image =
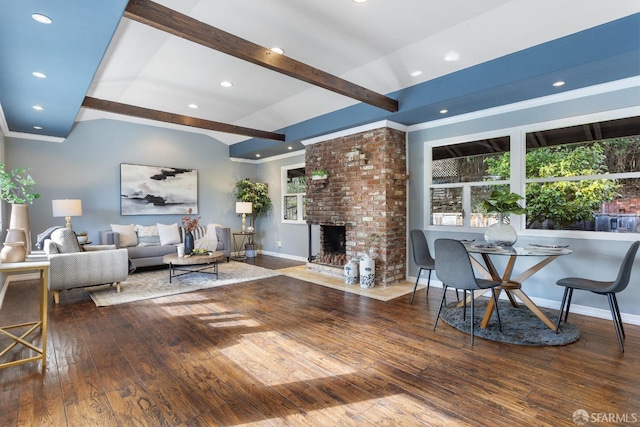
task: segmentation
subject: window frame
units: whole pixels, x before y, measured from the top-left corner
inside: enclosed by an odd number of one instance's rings
[[[432,148],[439,146],[457,144],[482,139],[493,138],[510,135],[511,171],[511,179],[507,181],[491,181],[492,184],[500,183],[509,185],[512,192],[524,195],[527,183],[571,180],[571,178],[561,177],[527,179],[525,167],[526,143],[526,134],[534,132],[538,132],[602,121],[621,119],[640,115],[640,107],[633,107],[623,109],[582,115],[519,126],[463,135],[424,142],[425,175],[424,180],[423,214],[424,228],[428,230],[447,232],[483,234],[486,227],[472,227],[468,226],[470,220],[465,217],[463,221],[463,226],[453,226],[431,225],[430,191],[437,185],[432,184],[431,166],[432,162]],[[617,241],[630,241],[637,240],[639,233],[616,233],[601,231],[526,229],[525,215],[511,215],[511,224],[516,230],[519,236],[536,237],[571,238]],[[633,173],[615,174],[617,178],[636,178],[640,179],[640,175]],[[456,183],[452,186],[469,186],[478,182],[470,183]],[[602,175],[581,177],[584,179],[602,178]],[[605,178],[613,178],[612,173]],[[463,210],[470,206],[465,206],[463,200]]]
[[[304,213],[304,199],[306,196],[306,191],[303,193],[287,193],[287,181],[288,171],[293,169],[306,168],[306,163],[299,163],[297,164],[281,166],[281,195],[280,199],[281,205],[281,213],[280,217],[281,223],[288,224],[307,224]],[[298,219],[295,220],[285,219],[286,205],[285,198],[288,196],[295,196],[297,197],[297,209]]]

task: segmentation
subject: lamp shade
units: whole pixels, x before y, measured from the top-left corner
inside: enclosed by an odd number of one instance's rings
[[[252,213],[252,203],[250,202],[236,202],[236,213],[243,213],[245,214]]]
[[[80,199],[64,199],[60,200],[52,200],[53,217],[82,216],[82,204]]]

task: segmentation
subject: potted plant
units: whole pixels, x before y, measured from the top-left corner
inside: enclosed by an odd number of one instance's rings
[[[28,169],[22,168],[16,168],[9,172],[6,171],[4,164],[0,163],[0,198],[12,205],[9,227],[11,229],[23,229],[25,234],[26,240],[25,250],[28,255],[31,251],[31,245],[29,221],[28,209],[28,205],[33,203],[34,200],[41,196],[33,190],[37,182],[28,174]]]
[[[325,169],[320,169],[312,171],[312,180],[326,179],[328,176],[328,171]]]
[[[252,203],[251,226],[255,234],[255,227],[254,218],[258,218],[267,214],[272,207],[272,203],[268,193],[268,183],[254,182],[247,178],[237,182],[235,186],[236,190],[235,197],[240,201]],[[248,257],[255,257],[257,253],[257,246],[254,241],[253,234],[250,237],[249,243],[245,244],[245,252]]]
[[[516,242],[517,238],[517,234],[514,228],[509,224],[504,223],[504,216],[511,214],[522,214],[526,213],[526,209],[517,202],[524,199],[524,197],[508,190],[494,189],[491,193],[489,199],[485,200],[480,204],[480,208],[488,213],[497,213],[498,222],[488,227],[485,233],[485,239],[487,243],[499,245],[510,246]]]
[[[88,239],[88,235],[87,231],[82,231],[77,233],[76,234],[77,238],[79,243],[82,244],[87,243]]]

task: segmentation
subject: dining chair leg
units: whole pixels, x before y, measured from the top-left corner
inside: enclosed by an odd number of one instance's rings
[[[412,304],[414,299],[414,298],[417,288],[419,281],[420,276],[423,269],[424,268],[420,268],[416,280],[413,291],[410,303]],[[431,271],[430,272],[431,274]]]
[[[466,291],[467,290],[463,289],[463,321],[466,321],[466,307],[467,309],[466,300]],[[473,300],[473,294],[471,291],[471,296]]]
[[[567,321],[569,312],[572,299],[573,290],[575,290],[572,288],[567,288],[569,289],[567,305],[566,306],[566,310],[564,320],[566,324]]]
[[[559,327],[562,317],[569,289],[568,287],[565,287],[565,289],[562,300],[559,310],[559,312],[556,324],[556,334],[559,333]]]
[[[472,347],[474,344],[474,304],[475,298],[473,298],[473,291],[471,291],[472,296],[471,301],[470,321],[471,325],[470,324],[471,342]]]
[[[428,280],[426,292],[427,297],[428,299],[428,295],[430,287],[430,282],[432,271],[433,270],[429,270]]]
[[[615,308],[613,298],[612,299],[613,294],[609,293],[607,295],[611,312],[613,321],[621,351],[624,352],[624,348],[621,334],[617,316],[615,312]]]
[[[444,305],[446,296],[446,292],[447,286],[445,285],[443,285],[443,293],[441,301],[437,315],[435,321],[433,330],[435,331],[441,312],[442,309]]]
[[[620,311],[617,300],[616,294],[614,293],[612,294],[611,294],[616,310],[618,321],[619,326],[620,324],[620,329],[622,333],[622,338],[626,338]]]

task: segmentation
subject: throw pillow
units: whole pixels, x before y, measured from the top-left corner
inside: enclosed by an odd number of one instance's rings
[[[137,246],[138,241],[134,226],[133,224],[125,225],[111,224],[111,228],[113,232],[119,233],[119,247],[122,248],[134,246]]]
[[[149,226],[135,225],[135,231],[137,232],[138,242],[138,246],[153,246],[160,245],[160,238],[157,225]]]
[[[180,230],[179,232],[178,224],[176,223],[168,225],[158,223],[157,226],[161,245],[170,245],[177,244],[181,243]]]
[[[78,242],[77,237],[75,233],[72,229],[66,228],[59,228],[51,233],[50,239],[55,243],[59,253],[71,253],[82,252],[82,248]]]

